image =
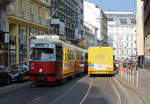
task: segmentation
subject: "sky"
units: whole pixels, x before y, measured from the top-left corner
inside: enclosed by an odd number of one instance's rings
[[[96,4],[101,7],[105,12],[105,10],[120,11],[131,12],[135,12],[136,10],[136,0],[87,0],[90,1]]]

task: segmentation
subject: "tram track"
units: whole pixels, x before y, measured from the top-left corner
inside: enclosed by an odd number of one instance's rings
[[[55,104],[65,96],[75,87],[77,86],[80,81],[87,78],[89,76],[86,76],[84,77],[79,80],[68,90],[62,95],[60,96],[50,103],[51,104]],[[34,102],[40,99],[42,99],[42,97],[47,95],[48,94],[50,93],[46,91],[46,92],[33,98],[32,100],[26,103],[27,104],[34,104]]]
[[[89,87],[87,91],[87,92],[84,97],[80,103],[80,104],[84,104],[84,101],[85,103],[87,96],[88,98],[88,94],[89,94],[91,89],[93,85],[94,77],[92,77],[91,81],[90,79]]]
[[[56,99],[52,102],[49,104],[55,104],[68,94],[71,90],[77,86],[81,80],[88,78],[90,76],[85,76],[87,77],[84,77],[79,80],[69,89],[62,95]]]
[[[84,104],[90,92],[94,82],[95,78],[96,77],[92,77],[89,83],[89,86],[87,92],[81,101],[80,104]],[[118,97],[117,103],[115,104],[121,104],[121,97],[117,89],[113,83],[112,80],[113,79],[109,77],[107,78],[109,82],[112,87],[112,88]]]

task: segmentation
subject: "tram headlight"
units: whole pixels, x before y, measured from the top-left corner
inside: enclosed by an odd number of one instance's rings
[[[44,71],[41,69],[39,69],[39,72],[42,73]]]

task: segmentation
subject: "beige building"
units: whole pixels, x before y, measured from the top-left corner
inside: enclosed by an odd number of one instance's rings
[[[143,1],[139,0],[137,0],[137,12],[136,16],[137,28],[137,46],[138,60],[140,66],[142,67],[144,65],[142,65],[144,58],[144,27],[143,29],[144,25],[144,5]]]
[[[136,16],[137,28],[137,45],[138,57],[140,55],[144,55],[144,29],[143,31],[144,23],[143,24],[144,19],[143,6],[143,1],[139,0],[137,0],[137,12]]]
[[[10,4],[7,8],[7,31],[11,32],[10,33],[10,37],[9,54],[9,65],[14,64],[28,64],[29,60],[29,41],[31,37],[38,34],[39,35],[43,35],[46,33],[48,33],[48,20],[45,18],[50,16],[50,0],[16,0]]]

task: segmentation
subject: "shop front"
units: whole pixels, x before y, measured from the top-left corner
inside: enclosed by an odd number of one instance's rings
[[[0,65],[2,65],[7,66],[8,64],[8,48],[9,42],[8,37],[9,39],[9,34],[0,30]]]

